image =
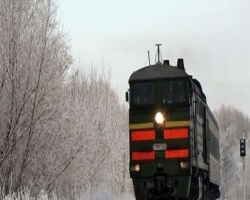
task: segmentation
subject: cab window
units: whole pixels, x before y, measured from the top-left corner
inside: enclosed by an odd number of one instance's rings
[[[172,80],[167,80],[163,81],[162,86],[162,98],[163,104],[169,104],[180,103],[184,103],[187,101],[185,89],[186,87],[186,81],[185,81],[181,79],[170,79]]]
[[[137,82],[139,83],[134,83],[133,88],[133,101],[134,105],[150,105],[155,104],[156,99],[155,96],[155,86],[154,82]]]

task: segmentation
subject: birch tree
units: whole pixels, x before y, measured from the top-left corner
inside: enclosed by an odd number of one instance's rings
[[[71,60],[67,39],[59,27],[56,20],[56,6],[54,0],[1,0],[0,5],[0,131],[0,186],[6,195],[11,191],[17,191],[21,188],[28,186],[35,196],[43,189],[49,192],[55,191],[66,197],[73,198],[73,193],[83,191],[89,188],[94,191],[102,184],[106,182],[110,183],[114,192],[124,191],[125,185],[128,141],[127,136],[127,111],[119,102],[117,95],[111,87],[109,78],[104,72],[98,73],[94,69],[88,76],[77,73],[73,74],[68,80],[64,77]]]
[[[69,142],[73,148],[71,150],[71,155],[76,155],[71,158],[71,163],[63,176],[58,179],[57,183],[60,183],[60,191],[66,195],[73,195],[72,192],[77,193],[82,193],[89,189],[94,192],[103,184],[108,185],[112,188],[114,192],[122,192],[125,187],[125,179],[128,162],[127,158],[128,146],[127,122],[128,118],[127,111],[119,102],[117,95],[111,87],[108,73],[104,72],[98,72],[97,69],[93,69],[89,74],[83,74],[78,71],[72,75],[67,85],[68,108],[63,117],[68,119],[68,123],[66,127],[68,134],[71,135]]]
[[[44,171],[46,162],[42,163],[40,159],[46,157],[46,152],[53,143],[57,133],[61,130],[61,126],[58,120],[61,114],[60,101],[62,93],[59,92],[62,86],[64,74],[71,59],[68,53],[69,50],[63,34],[59,31],[56,19],[56,6],[52,0],[2,0],[0,3],[0,106],[0,132],[1,136],[0,141],[1,156],[0,161],[0,186],[4,188],[5,195],[11,190],[16,191],[22,186],[34,186],[44,175]]]

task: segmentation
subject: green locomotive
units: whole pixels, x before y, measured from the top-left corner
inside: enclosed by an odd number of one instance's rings
[[[219,130],[218,125],[207,104],[205,95],[202,90],[201,84],[190,75],[185,72],[183,59],[178,59],[177,66],[170,66],[169,61],[159,62],[154,65],[147,66],[136,71],[129,77],[129,92],[126,93],[126,97],[129,102],[129,116],[130,168],[130,177],[132,178],[136,200],[152,199],[185,199],[190,200],[207,199],[214,200],[220,197],[220,192],[219,188],[220,176],[219,137]]]

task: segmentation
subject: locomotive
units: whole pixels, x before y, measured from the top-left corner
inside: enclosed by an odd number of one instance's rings
[[[177,66],[171,66],[168,59],[161,62],[158,58],[158,62],[153,65],[146,66],[132,73],[129,79],[129,89],[126,93],[126,99],[129,103],[129,143],[130,157],[129,170],[133,185],[136,200],[157,199],[208,200],[214,200],[220,197],[219,185],[220,181],[219,129],[217,122],[207,104],[206,97],[198,80],[194,78],[185,71],[184,63],[183,59],[177,59]]]

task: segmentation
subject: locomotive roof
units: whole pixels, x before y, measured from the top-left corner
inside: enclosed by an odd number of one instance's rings
[[[130,77],[129,81],[144,80],[149,80],[163,78],[174,78],[183,77],[187,77],[189,76],[184,70],[180,69],[175,66],[163,65],[151,65],[142,68],[132,73],[132,74]]]
[[[151,80],[167,78],[185,78],[189,77],[192,81],[194,84],[194,89],[199,96],[206,102],[206,97],[202,90],[202,87],[200,83],[197,79],[193,79],[192,76],[188,75],[185,71],[184,66],[181,68],[177,66],[164,65],[160,64],[155,64],[157,65],[152,65],[144,67],[132,73],[132,74],[129,79],[129,82],[134,81],[140,81]]]

